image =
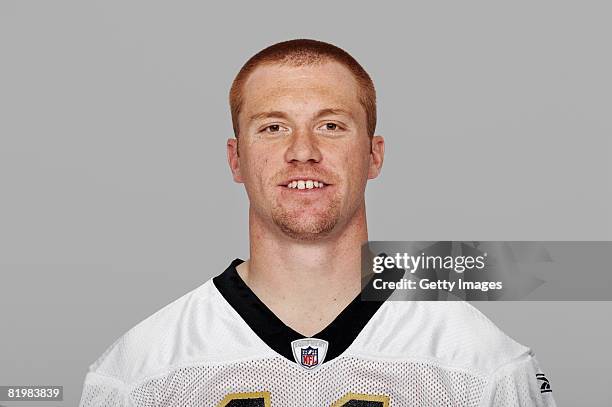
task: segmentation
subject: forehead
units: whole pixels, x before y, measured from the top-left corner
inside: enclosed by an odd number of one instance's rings
[[[297,67],[277,64],[267,64],[257,67],[249,76],[245,82],[242,91],[243,106],[242,110],[247,118],[250,114],[268,110],[295,110],[303,113],[312,109],[331,108],[340,108],[350,111],[356,116],[366,115],[359,101],[359,84],[349,69],[337,62],[331,61],[319,64],[302,66]]]

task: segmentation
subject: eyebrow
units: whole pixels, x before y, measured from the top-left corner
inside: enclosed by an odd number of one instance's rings
[[[282,111],[267,111],[254,114],[249,118],[249,122],[269,118],[279,118],[288,119],[288,115]],[[315,118],[319,118],[323,116],[332,115],[345,115],[352,119],[353,115],[349,111],[339,108],[326,108],[320,110],[315,114]]]
[[[274,117],[275,118],[282,118],[286,119],[288,118],[287,114],[281,111],[269,111],[265,112],[262,112],[254,114],[249,118],[249,122],[251,122],[257,120]]]
[[[327,108],[319,111],[315,116],[315,118],[318,118],[323,116],[332,115],[345,115],[349,117],[349,118],[353,118],[353,116],[351,112],[340,108]]]

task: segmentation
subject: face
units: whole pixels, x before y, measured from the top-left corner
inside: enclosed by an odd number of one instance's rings
[[[367,180],[377,176],[382,165],[384,146],[381,136],[368,137],[365,111],[359,100],[357,81],[348,69],[335,61],[317,65],[294,67],[271,64],[259,66],[251,74],[243,86],[243,104],[238,120],[240,132],[238,140],[228,139],[228,159],[235,181],[244,183],[250,200],[251,214],[264,223],[277,228],[291,238],[301,240],[316,240],[337,232],[361,211],[365,214],[364,193]]]

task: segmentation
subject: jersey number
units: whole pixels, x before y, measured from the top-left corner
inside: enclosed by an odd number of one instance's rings
[[[233,393],[225,397],[217,407],[271,407],[270,396],[270,392],[258,392],[254,393]],[[333,403],[331,407],[389,407],[389,397],[383,396],[348,393],[340,399]]]

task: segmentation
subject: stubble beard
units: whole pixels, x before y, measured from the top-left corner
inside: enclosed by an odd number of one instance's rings
[[[314,215],[305,214],[298,209],[290,210],[279,205],[275,206],[272,210],[272,219],[282,232],[293,239],[303,241],[315,241],[327,236],[332,232],[339,221],[340,215],[340,199],[336,196],[330,203],[326,210],[318,212]]]

